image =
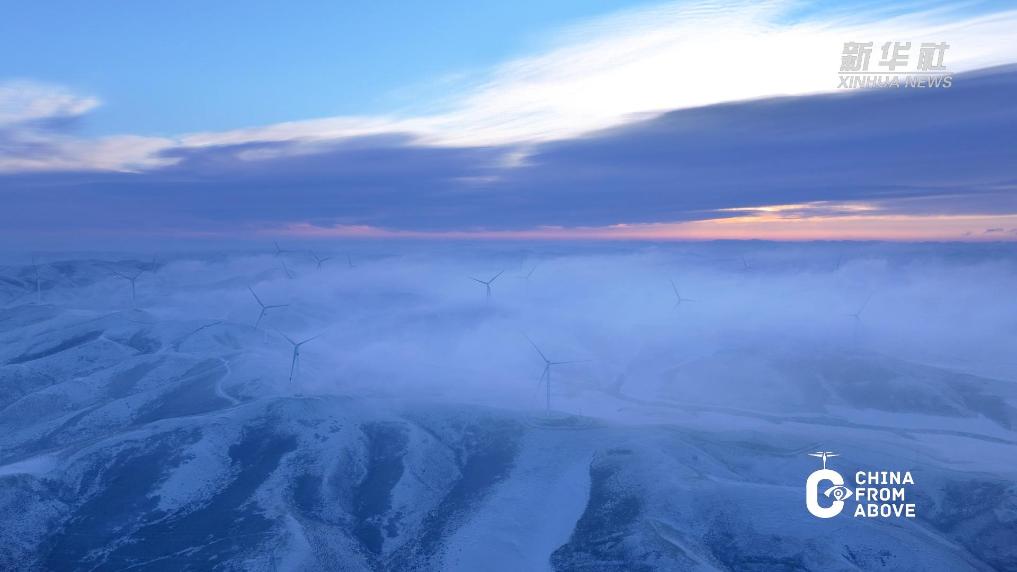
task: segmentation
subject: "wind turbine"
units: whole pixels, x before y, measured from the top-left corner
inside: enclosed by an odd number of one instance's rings
[[[863,313],[872,297],[871,292],[866,298],[863,303],[856,312],[849,313],[848,315],[857,321],[860,321],[862,312]]]
[[[318,257],[314,251],[311,251],[311,254],[315,261],[317,269],[320,270],[323,263],[331,259],[333,257],[326,257],[322,258]]]
[[[546,411],[550,413],[551,405],[551,372],[552,366],[570,364],[581,363],[589,360],[569,361],[553,361],[547,358],[537,345],[527,336],[528,341],[544,362],[544,368],[538,382],[538,388],[541,383],[545,384],[546,407]]]
[[[273,241],[274,246],[275,250],[274,252],[274,256],[278,257],[287,252],[286,250],[281,249],[277,241]]]
[[[674,308],[678,308],[683,302],[690,302],[695,300],[682,297],[675,283],[672,279],[671,282],[672,288],[676,297],[676,301],[674,307]]]
[[[351,269],[355,268],[355,266],[350,255],[348,253],[346,256],[348,264],[348,267]]]
[[[822,459],[824,471],[827,467],[827,462],[828,458],[833,457],[840,456],[832,452],[826,451],[817,451],[819,452],[809,453],[809,456],[817,457]]]
[[[113,274],[119,277],[129,281],[131,285],[131,290],[132,304],[136,304],[136,281],[145,271],[141,269],[137,269],[136,273],[132,275],[128,275],[114,270],[110,270]]]
[[[269,310],[279,308],[287,307],[289,305],[287,304],[266,305],[249,285],[248,287],[249,290],[261,308],[258,318],[254,327],[257,329],[260,324],[260,322]]]
[[[281,335],[293,346],[293,351],[291,364],[291,368],[289,376],[289,382],[292,383],[296,366],[300,355],[300,347],[309,342],[321,336],[320,334],[299,342],[297,342],[281,332],[277,332]]]
[[[494,275],[493,277],[486,281],[473,277],[471,279],[481,284],[485,285],[486,291],[486,300],[489,302],[491,298],[491,284],[505,271],[503,270]]]
[[[743,255],[739,257],[742,263],[742,270],[744,271],[748,271],[752,269],[752,268],[747,261]]]

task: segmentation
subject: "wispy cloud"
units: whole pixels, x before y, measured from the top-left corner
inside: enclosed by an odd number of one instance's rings
[[[70,135],[36,131],[20,132],[23,152],[28,144],[49,152],[0,157],[1,170],[58,169],[134,170],[164,166],[174,161],[164,155],[171,149],[247,144],[254,142],[301,141],[306,146],[287,150],[313,151],[312,143],[398,132],[411,137],[415,144],[448,146],[517,145],[568,138],[670,110],[774,96],[833,92],[844,41],[948,41],[951,46],[947,63],[957,72],[1017,61],[1017,10],[972,16],[965,6],[942,5],[908,13],[889,14],[880,8],[818,12],[805,17],[796,14],[803,4],[788,0],[761,2],[681,2],[609,15],[562,30],[543,50],[505,62],[472,81],[459,81],[460,91],[410,110],[394,110],[391,114],[307,119],[231,131],[182,134],[173,138],[119,137],[80,141]],[[15,88],[6,95],[0,90],[0,117],[41,118],[79,115],[97,106],[98,100],[61,90]]]
[[[100,104],[98,97],[77,94],[64,87],[27,81],[9,81],[0,83],[0,172],[97,170],[122,171],[159,167],[170,163],[158,154],[177,143],[171,139],[129,135],[89,138],[75,135],[73,125]]]
[[[96,97],[79,95],[63,87],[43,84],[35,82],[14,80],[0,83],[0,127],[6,127],[79,117],[97,107],[100,102]]]
[[[950,69],[958,72],[1017,61],[1017,11],[964,17],[961,10],[941,8],[888,17],[877,10],[815,15],[812,19],[788,21],[788,15],[800,2],[772,1],[768,2],[683,2],[616,14],[567,29],[544,52],[506,62],[490,71],[485,79],[462,85],[463,93],[441,103],[451,110],[443,113],[365,118],[330,118],[184,137],[184,145],[236,144],[251,141],[330,138],[394,131],[415,134],[421,144],[452,145],[499,145],[567,138],[662,112],[720,103],[786,95],[800,95],[834,91],[844,41],[947,41],[951,44],[948,61]]]

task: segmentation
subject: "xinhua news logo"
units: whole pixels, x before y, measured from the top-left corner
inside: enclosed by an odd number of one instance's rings
[[[827,451],[819,451],[808,455],[822,459],[822,468],[811,473],[806,480],[806,508],[815,517],[827,519],[840,515],[849,502],[855,503],[852,513],[855,518],[915,518],[915,503],[909,502],[908,487],[914,486],[914,479],[910,471],[869,471],[859,470],[854,473],[853,489],[848,487],[844,478],[839,472],[828,467],[829,460],[840,455]]]
[[[912,42],[885,42],[877,46],[875,42],[843,42],[838,89],[872,88],[951,88],[954,79],[945,64],[946,53],[950,46],[947,42],[924,42],[912,47]],[[873,49],[877,51],[873,66]]]

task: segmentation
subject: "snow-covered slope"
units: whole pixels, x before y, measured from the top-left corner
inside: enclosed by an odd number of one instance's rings
[[[870,346],[745,332],[715,337],[684,308],[676,315],[667,301],[640,325],[645,337],[628,336],[599,352],[596,335],[582,331],[569,339],[532,336],[556,353],[603,361],[554,367],[553,413],[545,413],[533,390],[542,364],[523,337],[518,363],[488,337],[497,324],[519,323],[519,330],[535,330],[527,304],[556,313],[541,296],[526,304],[523,280],[501,291],[504,303],[451,303],[406,285],[394,287],[382,268],[358,267],[373,278],[318,273],[297,259],[294,282],[271,272],[271,261],[231,279],[232,268],[198,282],[186,261],[150,266],[135,309],[123,284],[111,279],[99,262],[65,263],[59,275],[79,277],[75,285],[54,285],[0,308],[0,570],[1017,570],[1017,392],[1013,383],[898,357]],[[842,473],[869,467],[913,471],[918,519],[815,519],[804,510],[804,479],[817,466],[809,451],[837,450]],[[247,285],[291,305],[253,327],[258,307],[245,290]],[[279,332],[311,334],[327,332],[302,352],[290,384],[291,348]],[[675,334],[652,319],[659,314],[692,332]],[[634,319],[629,311],[604,328],[626,330]],[[460,363],[479,346],[489,350],[474,362]],[[8,284],[24,278],[30,267],[14,270]],[[369,370],[367,357],[392,357]],[[711,338],[710,343],[686,344],[686,336]],[[326,276],[336,290],[314,290]],[[426,391],[412,390],[415,374]],[[351,302],[349,291],[369,290]]]

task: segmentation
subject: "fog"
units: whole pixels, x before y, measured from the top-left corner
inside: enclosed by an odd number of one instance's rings
[[[732,399],[751,409],[773,409],[782,391],[765,365],[775,360],[875,354],[1009,381],[1017,377],[1014,285],[1017,260],[1008,245],[839,243],[545,244],[366,243],[361,244],[291,244],[227,253],[37,255],[39,285],[27,255],[8,255],[0,298],[8,306],[32,303],[60,306],[81,322],[114,313],[159,331],[161,323],[188,324],[181,331],[203,330],[188,351],[218,353],[215,340],[227,335],[244,337],[237,359],[247,361],[273,393],[360,395],[417,398],[535,410],[545,407],[544,389],[538,386],[544,363],[531,341],[552,361],[576,361],[552,367],[552,409],[595,416],[605,395],[672,398],[687,403],[714,403]],[[319,335],[302,347],[293,382],[288,382],[292,348],[283,335],[299,341]],[[690,380],[681,368],[713,358],[724,364]],[[255,330],[260,308],[249,287],[268,305],[287,305],[269,310]],[[135,303],[126,278],[138,271]],[[489,300],[481,283],[496,275]],[[810,384],[807,370],[793,384]],[[684,299],[679,305],[671,281]]]
[[[1017,398],[1013,288],[1017,262],[1008,244],[770,243],[449,243],[431,242],[281,243],[227,251],[9,254],[0,276],[0,569],[144,568],[154,561],[177,569],[209,569],[209,562],[249,570],[474,570],[605,569],[649,561],[648,569],[746,569],[745,562],[790,569],[885,569],[885,554],[906,555],[921,569],[1008,569],[1013,562]],[[918,506],[914,521],[838,517],[836,537],[802,505],[803,483],[820,465],[815,452],[836,452],[834,467],[848,477],[858,470],[914,471],[906,502]]]

